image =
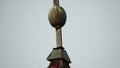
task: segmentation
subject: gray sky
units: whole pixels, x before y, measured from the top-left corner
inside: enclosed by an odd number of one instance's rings
[[[120,68],[120,0],[60,0],[60,5],[63,6],[67,13],[67,21],[64,27],[63,28],[63,45],[67,51],[72,61],[72,64],[70,64],[71,68]],[[53,5],[53,0],[0,0],[0,68],[46,68],[49,64],[49,63],[46,59],[52,50],[52,48],[56,47],[55,29],[51,27],[51,26],[48,21],[48,13],[50,9]]]

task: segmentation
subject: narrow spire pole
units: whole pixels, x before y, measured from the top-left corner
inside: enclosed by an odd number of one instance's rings
[[[54,0],[53,2],[54,6],[59,6],[59,0]]]
[[[60,28],[56,28],[56,43],[57,47],[62,47],[62,29]],[[53,3],[54,1],[54,6],[59,6],[59,0],[54,0]]]
[[[56,27],[56,41],[57,47],[62,47],[62,29],[60,28],[57,29]]]

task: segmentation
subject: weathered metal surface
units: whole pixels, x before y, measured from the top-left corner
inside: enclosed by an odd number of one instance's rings
[[[60,47],[58,48],[54,48],[53,50],[48,57],[47,60],[51,61],[52,60],[58,59],[62,59],[70,63],[71,63],[71,61],[67,53],[64,49],[65,48]]]
[[[49,21],[51,25],[55,28],[60,28],[65,25],[66,19],[67,18],[65,10],[61,7],[59,6],[53,6],[50,10],[48,16]]]

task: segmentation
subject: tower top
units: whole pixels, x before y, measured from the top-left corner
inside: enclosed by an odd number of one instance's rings
[[[66,21],[66,16],[67,18],[65,10],[59,5],[59,0],[53,0],[53,6],[50,11],[48,16],[50,24],[56,29],[56,43],[57,47],[53,49],[53,50],[47,58],[47,60],[49,60],[51,62],[48,68],[70,68],[69,63],[71,63],[71,61],[67,53],[64,49],[62,45],[62,25],[63,27]]]

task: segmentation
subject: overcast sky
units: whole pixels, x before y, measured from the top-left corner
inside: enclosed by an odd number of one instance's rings
[[[60,0],[60,5],[66,10],[67,16],[67,21],[64,27],[62,28],[63,32],[62,31],[63,37],[63,45],[64,47],[71,59],[72,63],[70,64],[71,68],[120,68],[120,0]],[[50,9],[53,5],[53,0],[0,0],[0,68],[46,68],[49,64],[49,63],[46,59],[54,47],[56,47],[55,29],[49,24],[48,17],[48,13]]]

